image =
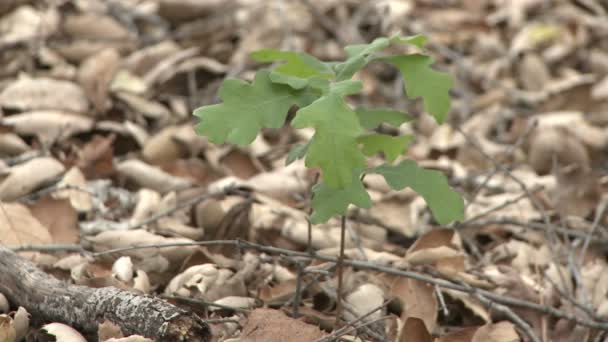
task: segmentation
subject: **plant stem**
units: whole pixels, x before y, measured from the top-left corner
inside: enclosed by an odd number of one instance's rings
[[[336,312],[336,318],[335,329],[339,329],[341,324],[342,308],[342,298],[343,276],[343,270],[344,256],[345,242],[346,220],[346,216],[342,214],[341,221],[341,228],[340,247],[339,256],[336,267],[338,274],[337,297]]]

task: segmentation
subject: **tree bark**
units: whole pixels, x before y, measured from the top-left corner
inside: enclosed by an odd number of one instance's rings
[[[31,314],[33,319],[49,322],[61,322],[71,326],[90,336],[96,336],[99,323],[108,320],[120,327],[125,336],[137,334],[160,341],[181,341],[204,342],[211,340],[210,327],[196,315],[170,304],[159,298],[141,295],[112,287],[94,288],[69,284],[59,280],[38,269],[33,263],[20,257],[9,249],[0,245],[0,290],[14,306],[22,306]]]

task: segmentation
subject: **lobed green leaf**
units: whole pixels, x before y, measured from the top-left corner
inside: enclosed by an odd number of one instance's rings
[[[301,52],[281,51],[273,49],[265,49],[254,52],[250,55],[258,62],[267,62],[284,61],[286,62],[274,68],[270,76],[271,80],[276,83],[286,84],[295,89],[301,89],[307,86],[311,78],[316,78],[327,79],[332,78],[334,74],[330,66],[323,62],[308,54]]]
[[[361,136],[356,140],[363,145],[363,153],[368,157],[382,151],[386,159],[391,162],[395,160],[399,155],[403,154],[413,139],[413,136],[409,135],[397,136],[393,136],[382,134],[370,134]]]
[[[367,129],[373,129],[377,128],[381,124],[385,122],[397,127],[406,122],[412,121],[413,119],[409,114],[389,109],[377,108],[379,109],[368,109],[360,107],[356,109],[357,115],[362,126]]]
[[[436,220],[441,224],[446,224],[455,220],[462,220],[464,216],[464,202],[460,194],[452,189],[449,185],[445,176],[439,171],[420,168],[414,161],[406,160],[397,165],[391,165],[385,164],[371,170],[371,172],[377,173],[383,175],[388,184],[395,190],[401,190],[406,187],[410,187],[424,198],[426,202],[429,206]]]
[[[323,170],[323,177],[329,186],[335,189],[347,187],[352,181],[352,170],[365,167],[365,157],[358,148],[356,139],[363,131],[355,112],[346,104],[341,96],[331,93],[320,98],[308,106],[301,109],[297,112],[292,124],[294,128],[314,127],[316,131],[309,146],[305,161],[307,167],[318,166]]]
[[[273,128],[279,128],[284,124],[289,108],[294,105],[307,105],[309,95],[302,91],[297,91],[285,85],[273,83],[269,77],[269,71],[261,70],[256,73],[253,83],[232,79],[224,81],[219,91],[219,96],[223,101],[222,103],[200,107],[194,111],[194,115],[201,118],[195,129],[198,134],[207,136],[211,142],[219,144],[227,141],[239,145],[247,145],[253,141],[262,127]]]
[[[433,115],[438,123],[443,123],[450,108],[450,100],[449,91],[453,85],[451,77],[447,74],[433,70],[429,65],[434,61],[431,57],[420,54],[412,54],[387,57],[383,59],[398,67],[404,79],[405,83],[406,94],[411,98],[422,97],[424,103],[424,107],[427,112]]]
[[[316,224],[325,222],[335,215],[344,215],[350,203],[362,208],[367,208],[371,207],[372,203],[371,199],[364,186],[360,178],[360,172],[353,172],[351,182],[347,187],[339,189],[332,188],[324,182],[319,183],[313,187],[313,194],[312,205],[313,211],[310,219],[312,224]]]

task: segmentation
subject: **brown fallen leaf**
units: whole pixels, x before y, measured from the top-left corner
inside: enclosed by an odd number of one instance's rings
[[[55,199],[49,196],[45,196],[33,204],[28,207],[35,218],[48,229],[54,243],[58,243],[73,244],[78,243],[80,234],[78,223],[78,215],[68,200],[64,199]]]
[[[78,71],[78,82],[80,83],[89,99],[92,101],[94,109],[97,114],[103,114],[111,105],[109,97],[109,87],[119,66],[120,60],[120,55],[116,49],[109,48],[101,51],[89,57],[82,62]]]
[[[61,181],[57,184],[58,188],[66,188],[53,193],[53,197],[59,199],[68,199],[72,207],[79,212],[87,212],[93,209],[93,200],[91,194],[86,191],[87,187],[86,179],[78,167],[73,167],[67,172],[66,172]]]
[[[184,189],[192,185],[192,182],[188,179],[177,177],[165,172],[158,168],[139,160],[131,159],[119,163],[116,167],[118,173],[126,177],[141,186],[163,193],[174,190]]]
[[[250,313],[250,314],[241,334],[240,342],[280,342],[289,341],[296,338],[301,341],[314,341],[326,335],[317,327],[292,318],[287,317],[283,312],[277,310],[267,309],[257,309]]]
[[[16,203],[4,203],[0,202],[0,242],[6,245],[25,245],[50,244],[53,240],[47,228],[40,223],[32,214],[30,210],[24,205]]]
[[[410,317],[415,317],[421,319],[424,323],[428,331],[433,332],[437,326],[438,308],[438,304],[433,287],[431,285],[413,279],[384,275],[379,276],[389,289],[389,293],[394,297],[398,299],[401,306],[401,320],[404,324]],[[404,333],[403,328],[398,336],[403,336]]]
[[[402,332],[398,341],[401,342],[432,342],[433,339],[426,327],[424,321],[419,318],[413,317],[408,317],[406,320],[402,329]]]
[[[77,84],[67,81],[58,80],[47,78],[28,78],[24,77],[12,83],[0,93],[0,107],[9,108],[23,111],[32,110],[56,110],[77,113],[86,113],[89,106],[87,98],[84,92]]]
[[[50,323],[43,326],[42,330],[46,331],[50,335],[55,337],[56,341],[77,342],[85,342],[87,341],[78,331],[71,327],[67,325],[60,323]]]
[[[113,146],[116,136],[115,134],[111,134],[106,137],[98,135],[95,135],[92,140],[87,143],[79,152],[76,164],[88,179],[106,178],[110,176],[114,173],[113,152]]]
[[[10,174],[0,184],[0,199],[7,200],[14,200],[31,192],[44,184],[56,179],[64,170],[64,166],[55,159],[47,157],[36,158],[22,164],[15,166],[10,169]]]
[[[2,123],[12,127],[17,134],[28,136],[36,136],[44,146],[48,146],[54,142],[62,140],[76,134],[89,131],[93,126],[93,122],[90,118],[58,110],[35,110],[14,115],[2,119]]]

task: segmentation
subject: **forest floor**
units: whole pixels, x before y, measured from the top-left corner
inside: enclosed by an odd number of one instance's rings
[[[608,4],[599,0],[458,0],[366,1],[344,0],[105,0],[13,0],[0,2],[0,245],[18,252],[50,276],[96,290],[109,286],[162,299],[201,318],[212,334],[205,341],[491,341],[604,341],[608,336],[608,217],[606,212],[608,184]],[[218,102],[217,89],[226,78],[250,79],[259,66],[249,54],[263,48],[304,51],[324,61],[344,59],[344,45],[368,42],[395,33],[428,35],[427,51],[436,61],[433,67],[453,76],[452,107],[446,124],[437,125],[418,102],[403,96],[403,82],[394,69],[373,63],[355,76],[364,82],[363,95],[351,98],[353,104],[396,108],[419,118],[398,128],[399,133],[414,133],[416,137],[403,157],[443,172],[465,201],[465,220],[441,227],[433,219],[423,199],[410,190],[393,191],[380,179],[369,176],[363,180],[375,204],[369,209],[350,208],[346,217],[346,252],[341,319],[337,324],[336,262],[341,230],[341,218],[310,227],[307,219],[316,171],[306,169],[302,161],[284,166],[289,148],[311,136],[308,130],[264,129],[251,146],[214,145],[194,132],[196,108]],[[63,314],[48,313],[20,291],[32,291],[17,278],[15,287],[0,281],[0,285],[0,342],[25,338],[30,341],[80,341],[85,338],[103,341],[146,340],[126,335],[144,334],[125,322],[112,322],[112,316],[69,318],[76,308],[58,308]],[[0,278],[19,275],[0,262]],[[148,244],[155,248],[129,248]]]

